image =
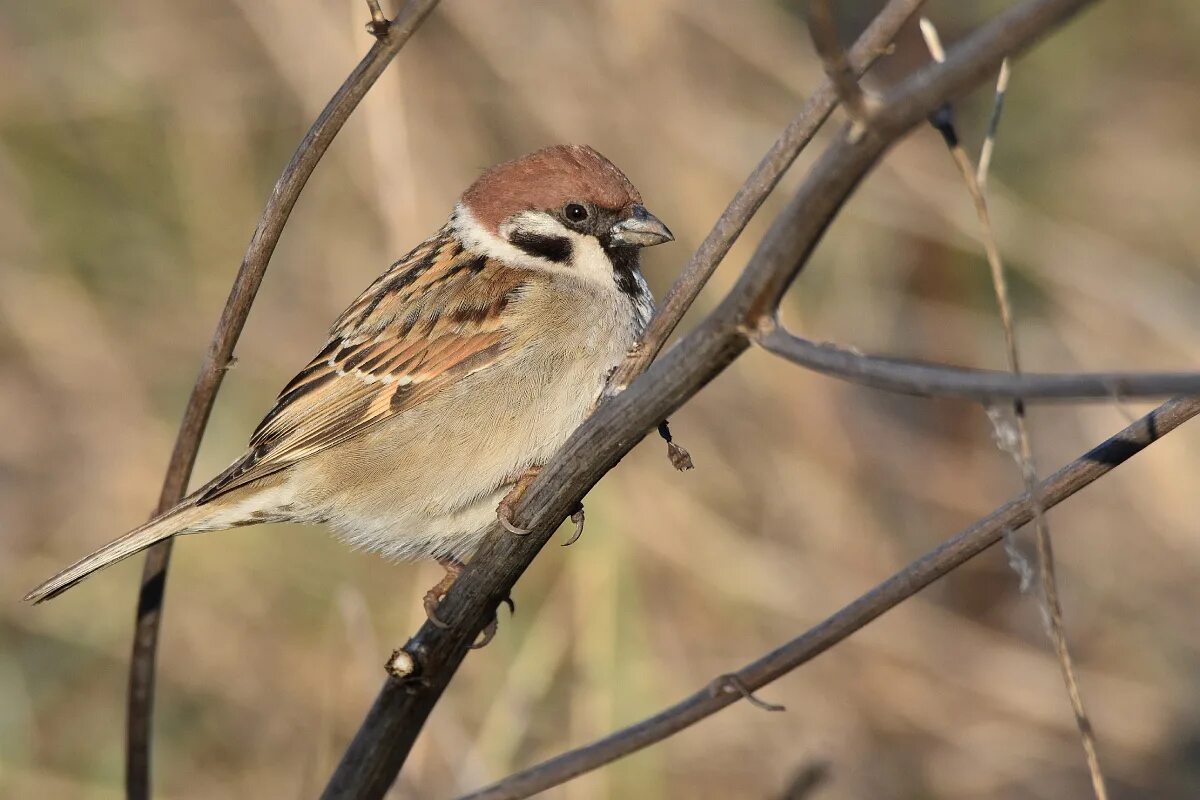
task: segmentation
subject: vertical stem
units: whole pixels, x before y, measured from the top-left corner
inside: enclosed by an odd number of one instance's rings
[[[385,31],[375,34],[378,40],[338,90],[306,134],[273,189],[246,252],[188,402],[166,474],[157,513],[174,506],[184,495],[211,410],[236,344],[279,238],[304,185],[341,127],[375,81],[435,6],[438,0],[409,0]],[[172,542],[169,538],[148,550],[138,600],[128,683],[126,755],[126,795],[131,800],[145,800],[151,797],[151,744],[157,648]]]

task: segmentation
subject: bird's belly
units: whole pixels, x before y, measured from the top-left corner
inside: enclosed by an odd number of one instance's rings
[[[506,370],[499,376],[486,369],[365,434],[355,447],[338,447],[340,457],[322,460],[322,474],[313,474],[315,466],[297,464],[315,489],[310,500],[311,515],[326,520],[347,543],[398,558],[439,557],[469,558],[496,517],[496,507],[511,485],[528,467],[545,463],[587,415],[600,391],[608,365],[618,358],[606,353],[603,367],[582,362],[577,353],[560,351],[528,353],[522,370]]]

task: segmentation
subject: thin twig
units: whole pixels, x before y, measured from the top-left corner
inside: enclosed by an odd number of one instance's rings
[[[987,181],[1000,119],[1002,115],[1010,72],[1009,60],[1005,59],[1001,64],[996,85],[992,112],[984,141],[981,147],[980,155],[976,173],[976,178],[981,191],[986,197]]]
[[[192,390],[167,469],[156,513],[169,509],[183,497],[215,398],[272,254],[299,195],[311,173],[354,108],[436,4],[438,0],[409,0],[384,36],[380,37],[331,99],[303,139],[275,185],[251,239]],[[131,800],[151,797],[150,768],[156,653],[172,539],[148,549],[139,593],[128,686],[126,773],[126,792]]]
[[[618,368],[608,385],[612,394],[623,391],[638,375],[642,374],[660,351],[743,230],[805,146],[809,143],[837,105],[838,95],[831,81],[826,79],[808,98],[795,118],[790,122],[739,189],[696,252],[690,259],[659,305],[640,343]],[[849,60],[856,73],[861,74],[886,52],[892,40],[903,25],[923,4],[924,0],[890,0],[865,30],[850,51]]]
[[[835,344],[815,342],[789,333],[777,323],[761,327],[754,335],[755,342],[768,351],[810,370],[873,388],[919,396],[968,398],[986,403],[1001,399],[1094,401],[1200,394],[1200,372],[1156,373],[1013,373],[1005,371],[958,367],[904,359],[867,355]]]
[[[1099,760],[1093,727],[1086,712],[1067,641],[1058,591],[1052,544],[1044,510],[1036,500],[1032,505],[1039,570],[1047,617],[1048,630],[1066,687],[1083,748],[1096,800],[1107,800],[1107,791]],[[1015,324],[1006,276],[991,222],[987,201],[978,175],[987,176],[982,166],[977,174],[967,153],[954,133],[951,115],[947,112],[935,125],[940,125],[943,135],[975,206],[1003,329],[1009,369],[1014,376],[1021,375],[1015,332]],[[1018,448],[1012,453],[1020,470],[1027,494],[1033,496],[1038,480],[1024,402],[1019,396],[1013,403]],[[989,131],[988,143],[993,143],[1007,82],[1006,62],[1002,63]],[[921,27],[932,55],[939,62],[944,61],[944,54],[934,25],[922,18]],[[986,147],[990,163],[992,145]]]
[[[843,106],[853,121],[861,128],[870,124],[870,111],[867,98],[859,83],[856,72],[851,66],[841,45],[829,0],[810,0],[807,15],[809,31],[815,49],[821,58],[825,72],[835,88]]]
[[[496,608],[553,533],[592,486],[637,443],[749,347],[748,335],[762,319],[772,317],[784,292],[801,271],[831,221],[885,150],[939,105],[984,81],[1005,57],[1025,49],[1094,0],[1024,0],[967,37],[951,53],[944,67],[923,69],[906,79],[881,103],[870,129],[861,137],[837,136],[768,230],[733,289],[706,319],[623,391],[605,400],[540,472],[514,510],[515,521],[531,531],[526,537],[506,536],[497,522],[439,607],[439,615],[450,627],[443,629],[427,622],[403,648],[418,662],[414,677],[404,682],[388,678],[325,789],[324,798],[381,798],[394,781],[426,719],[461,663],[474,638],[490,620]]]
[[[1032,518],[1034,505],[1051,508],[1102,477],[1200,412],[1200,398],[1179,398],[1167,402],[1053,474],[1038,485],[1035,504],[1027,493],[1009,502],[919,558],[806,632],[731,674],[737,677],[749,691],[757,690],[800,667],[1001,540],[1005,530],[1027,524]],[[741,695],[711,691],[710,684],[674,705],[596,741],[509,776],[489,786],[464,796],[459,800],[515,800],[528,797],[652,745],[708,717],[740,699]]]

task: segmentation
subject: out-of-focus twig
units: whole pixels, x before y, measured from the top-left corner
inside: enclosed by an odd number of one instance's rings
[[[866,95],[858,82],[858,76],[848,60],[840,42],[835,21],[829,0],[809,0],[807,17],[809,30],[814,47],[821,59],[826,74],[832,83],[843,106],[858,126],[866,126],[869,122],[870,111]]]
[[[434,7],[438,0],[410,0],[334,95],[304,137],[274,187],[250,241],[189,399],[165,476],[156,514],[169,508],[183,498],[212,406],[270,259],[301,190],[343,124],[372,85]],[[151,797],[150,773],[152,722],[157,641],[162,617],[162,606],[172,543],[170,539],[148,549],[139,594],[128,686],[126,770],[126,793],[133,800]]]
[[[1154,373],[1021,373],[950,366],[904,359],[866,355],[835,344],[815,342],[790,333],[777,324],[760,326],[753,338],[764,349],[808,369],[855,383],[883,390],[921,396],[945,396],[967,398],[987,403],[994,400],[1020,398],[1024,400],[1084,400],[1111,401],[1117,398],[1160,397],[1182,394],[1200,394],[1200,372]]]
[[[1062,674],[1084,751],[1095,800],[1107,800],[1107,790],[1099,760],[1094,730],[1086,711],[1067,641],[1058,591],[1052,544],[1044,510],[1037,501],[1034,489],[1038,482],[1024,400],[1018,396],[1013,404],[1016,433],[1016,448],[1011,452],[1020,470],[1027,494],[1035,498],[1032,507],[1039,570],[1048,630]],[[1015,332],[1015,324],[1006,276],[991,222],[987,201],[979,177],[987,178],[982,164],[978,173],[954,131],[952,116],[948,105],[942,115],[933,121],[942,133],[975,206],[1003,329],[1009,368],[1014,377],[1021,375]],[[1007,59],[1002,63],[985,149],[990,160],[1007,82]],[[930,20],[922,18],[920,25],[933,58],[940,63],[945,57],[936,29]]]
[[[805,265],[822,235],[859,183],[888,147],[941,104],[985,80],[1005,57],[1025,49],[1089,4],[1093,0],[1024,0],[964,39],[942,66],[922,69],[899,84],[877,107],[870,127],[859,136],[839,135],[816,161],[801,187],[772,224],[733,289],[705,320],[622,392],[606,398],[539,473],[513,511],[514,523],[530,531],[526,536],[508,536],[497,522],[437,610],[447,628],[425,623],[403,649],[413,659],[414,673],[404,680],[388,678],[326,787],[323,798],[382,798],[394,781],[423,725],[477,636],[545,543],[596,482],[657,425],[718,374],[749,346],[750,333],[773,316],[783,295]]]
[[[750,691],[757,690],[818,656],[951,571],[1000,541],[1005,531],[1026,524],[1033,518],[1035,505],[1049,509],[1094,482],[1200,412],[1200,398],[1178,398],[1164,404],[1037,484],[1035,493],[1012,500],[910,564],[800,636],[732,673]],[[596,741],[543,762],[460,798],[464,800],[514,800],[529,797],[664,739],[700,721],[741,699],[741,694],[711,690],[711,684],[667,709]]]
[[[996,85],[992,112],[984,141],[981,147],[979,160],[976,173],[976,179],[981,192],[986,196],[987,181],[1000,119],[1002,115],[1009,79],[1010,71],[1009,63],[1007,59],[1002,62],[998,76]]]

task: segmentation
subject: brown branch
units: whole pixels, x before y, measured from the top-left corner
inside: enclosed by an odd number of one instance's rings
[[[831,81],[826,79],[808,98],[797,115],[784,130],[740,188],[663,299],[638,346],[618,369],[610,383],[611,393],[623,391],[639,375],[643,373],[662,348],[715,270],[775,186],[837,105],[838,95]],[[890,0],[865,30],[849,53],[849,60],[856,74],[866,71],[888,48],[899,29],[923,4],[924,0]]]
[[[775,220],[730,294],[695,330],[653,364],[623,392],[605,400],[540,472],[514,511],[515,522],[531,534],[515,538],[495,524],[480,549],[437,610],[448,629],[426,623],[403,649],[413,663],[413,675],[403,681],[389,677],[326,787],[323,798],[381,798],[398,773],[424,723],[476,637],[552,533],[588,490],[636,444],[747,348],[748,334],[763,318],[770,319],[784,291],[800,271],[826,229],[859,182],[889,146],[941,104],[987,79],[1005,56],[1020,51],[1087,5],[1091,0],[1026,0],[963,40],[944,65],[925,68],[906,80],[881,104],[870,128],[854,138],[844,129],[816,163],[799,190]]]
[[[732,673],[748,691],[757,690],[808,662],[956,568],[1000,541],[1005,532],[1032,521],[1035,505],[1025,493],[986,516],[910,564],[817,625],[773,651]],[[742,694],[716,690],[713,683],[655,715],[583,747],[568,752],[467,795],[459,800],[515,800],[533,795],[644,748],[702,720],[742,698]],[[1169,401],[1037,484],[1037,504],[1047,510],[1084,488],[1200,412],[1200,398],[1184,398]]]
[[[866,95],[859,84],[856,72],[851,66],[841,45],[829,0],[810,0],[808,7],[808,26],[814,47],[821,58],[825,72],[832,83],[843,106],[853,121],[862,126],[869,124],[870,112]]]
[[[1072,374],[1012,372],[948,366],[912,360],[867,355],[833,344],[816,342],[791,334],[777,324],[756,332],[755,342],[768,351],[810,370],[874,388],[911,395],[960,397],[986,402],[1002,399],[1110,400],[1120,398],[1142,398],[1200,394],[1200,372],[1158,373],[1142,372],[1080,373]]]
[[[273,189],[244,256],[188,402],[163,483],[156,514],[169,508],[183,498],[214,401],[274,249],[303,187],[344,122],[419,25],[436,5],[438,0],[409,0],[324,108],[303,139]],[[148,549],[139,593],[128,686],[126,773],[126,796],[135,800],[151,797],[150,767],[156,652],[172,539]]]

